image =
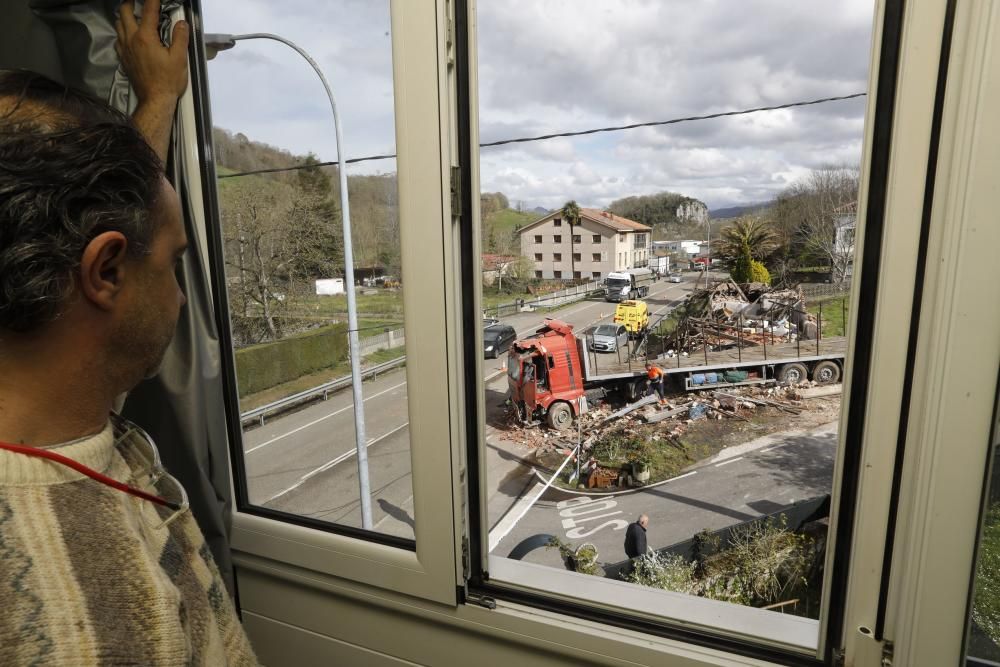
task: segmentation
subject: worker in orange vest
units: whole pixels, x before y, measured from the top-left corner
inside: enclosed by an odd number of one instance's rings
[[[665,373],[661,368],[648,361],[645,366],[648,378],[649,391],[655,389],[659,396],[661,405],[666,402],[664,396],[664,387]]]

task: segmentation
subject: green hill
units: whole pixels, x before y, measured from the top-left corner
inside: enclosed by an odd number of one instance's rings
[[[516,210],[507,208],[496,212],[488,217],[487,222],[493,224],[498,232],[511,232],[517,229],[537,220],[542,216],[529,212],[520,212]]]

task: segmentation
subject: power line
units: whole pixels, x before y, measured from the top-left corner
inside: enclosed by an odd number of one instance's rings
[[[766,111],[770,111],[814,105],[857,98],[866,96],[865,92],[848,95],[829,97],[806,101],[801,101],[771,106],[758,107],[734,111],[676,118],[667,120],[646,122],[617,126],[612,126],[585,130],[554,133],[529,137],[514,138],[478,144],[480,148],[484,148],[519,143],[525,143],[563,137],[572,137],[634,129],[644,127],[652,127],[751,114]],[[333,161],[281,168],[262,169],[217,176],[221,179],[249,175],[281,172],[321,166],[336,166],[339,162]],[[349,164],[394,158],[395,154],[346,159],[345,163]]]

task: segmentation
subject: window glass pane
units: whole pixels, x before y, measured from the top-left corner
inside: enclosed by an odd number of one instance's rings
[[[972,601],[968,626],[967,657],[985,662],[970,660],[969,665],[990,664],[1000,664],[1000,458],[997,454],[1000,447],[1000,431],[997,427],[995,415],[990,475],[990,480],[984,501],[983,520],[978,546]]]
[[[483,288],[493,312],[520,334],[505,360],[486,361],[485,384],[491,583],[514,560],[565,572],[567,562],[592,577],[574,587],[582,601],[606,600],[603,577],[635,593],[635,609],[654,591],[682,592],[760,614],[803,618],[815,646],[839,420],[847,322],[873,8],[872,0],[828,4],[631,2],[499,0],[478,5],[479,120],[482,143],[745,110],[742,115],[483,147],[479,155],[482,189],[509,206],[483,212],[484,254],[513,247],[525,269]],[[536,259],[531,238],[559,244],[567,226],[572,226],[560,268]],[[571,275],[605,279],[569,290],[549,279]],[[527,575],[516,583],[556,592],[558,585]],[[607,252],[580,252],[583,243],[607,245]],[[540,335],[548,317],[564,322]],[[749,110],[778,104],[790,107],[764,113]]]
[[[368,159],[347,167],[351,231],[345,239],[338,167],[322,164],[338,159],[333,116],[320,78],[293,48],[272,40],[248,38],[209,62],[215,156],[219,188],[226,275],[243,424],[244,482],[250,505],[405,538],[414,537],[413,492],[411,486],[405,362],[407,343],[403,321],[405,286],[401,284],[397,187],[394,159]],[[317,61],[337,98],[346,158],[394,155],[395,145],[389,2],[330,2],[304,15],[261,0],[243,3],[239,12],[221,12],[221,5],[206,4],[206,32],[274,33],[299,45]],[[364,430],[371,522],[364,527],[356,429]],[[363,415],[353,408],[351,334],[357,337],[357,362],[365,379],[361,387]],[[353,279],[357,330],[349,329],[348,279]],[[353,266],[344,264],[347,243],[353,248]]]

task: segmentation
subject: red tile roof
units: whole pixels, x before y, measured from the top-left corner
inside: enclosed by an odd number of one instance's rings
[[[607,211],[602,211],[597,209],[581,208],[580,211],[581,217],[585,217],[593,221],[613,227],[621,231],[651,231],[651,227],[642,224],[627,218],[613,214]]]
[[[651,227],[609,212],[596,209],[580,208],[580,217],[605,226],[620,232],[651,232]],[[531,223],[519,229],[517,234],[521,234],[550,219],[557,217],[562,217],[561,210],[556,210]]]
[[[488,254],[481,254],[481,261],[482,269],[487,271],[492,270],[496,270],[504,264],[509,264],[517,257],[510,255]]]

